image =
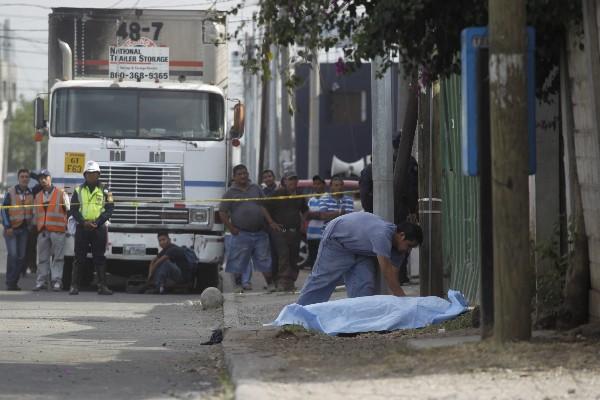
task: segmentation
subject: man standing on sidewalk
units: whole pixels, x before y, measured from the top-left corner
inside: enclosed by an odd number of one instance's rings
[[[233,167],[233,183],[223,197],[224,200],[231,199],[237,201],[224,201],[220,203],[219,214],[221,219],[231,233],[230,248],[227,253],[228,257],[225,271],[234,274],[242,274],[248,266],[251,260],[255,270],[262,272],[269,289],[274,288],[272,279],[269,240],[266,230],[265,222],[274,229],[278,228],[265,208],[255,199],[264,197],[261,187],[249,181],[249,174],[246,166],[241,164]]]
[[[409,222],[403,222],[397,226],[384,220],[378,216],[367,212],[357,212],[341,216],[333,220],[326,226],[315,265],[300,294],[297,304],[306,305],[328,301],[338,281],[343,277],[349,297],[370,296],[376,294],[376,268],[377,264],[392,294],[398,296],[405,296],[399,280],[397,269],[409,254],[411,249],[421,244],[423,239],[422,229],[417,225]]]
[[[302,225],[304,214],[308,211],[308,207],[304,198],[288,198],[268,201],[267,207],[273,219],[280,228],[273,233],[278,259],[278,289],[285,291],[295,291],[294,284],[298,276],[298,256],[301,237],[300,229]],[[284,175],[284,185],[273,193],[273,197],[286,196],[293,196],[297,194],[298,177],[295,172],[289,172]]]
[[[309,211],[306,217],[308,221],[307,232],[308,258],[306,264],[310,270],[314,264],[325,223],[325,221],[321,219],[320,213],[321,207],[321,200],[326,188],[326,184],[323,178],[318,175],[312,177],[313,183],[313,193],[316,195],[308,200],[308,205]]]
[[[17,174],[19,184],[8,189],[3,202],[2,217],[7,254],[6,290],[13,291],[21,290],[18,285],[18,281],[22,272],[24,272],[24,266],[27,243],[31,223],[33,215],[33,196],[31,191],[28,186],[30,178],[29,170],[25,169],[20,169]]]
[[[75,259],[73,263],[71,288],[69,294],[74,295],[79,294],[79,270],[84,268],[87,254],[90,247],[97,276],[99,295],[112,295],[112,291],[106,286],[106,259],[104,254],[106,250],[107,240],[107,228],[105,224],[110,218],[114,207],[112,195],[99,181],[100,169],[98,162],[90,160],[86,164],[84,171],[85,182],[76,188],[71,199],[71,214],[77,222],[75,237]]]
[[[38,291],[45,288],[49,277],[53,291],[62,291],[62,282],[64,259],[65,233],[70,202],[65,192],[61,188],[53,187],[50,172],[46,169],[42,169],[38,175],[38,179],[42,189],[35,197],[34,204],[34,216],[38,233],[37,242],[38,267],[36,285],[33,290]]]

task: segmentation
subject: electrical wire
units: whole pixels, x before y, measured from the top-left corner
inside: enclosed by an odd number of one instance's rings
[[[16,6],[21,7],[21,6],[38,8],[46,10],[49,9],[51,9],[51,7],[34,4],[24,3],[0,3],[0,7],[9,7]]]

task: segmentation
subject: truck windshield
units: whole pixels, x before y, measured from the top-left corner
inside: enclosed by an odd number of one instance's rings
[[[221,95],[213,93],[170,90],[107,88],[65,88],[56,90],[53,95],[52,120],[51,132],[53,136],[68,137],[96,137],[181,140],[221,140],[224,135],[224,101]]]

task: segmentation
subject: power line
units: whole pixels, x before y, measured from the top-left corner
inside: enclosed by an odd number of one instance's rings
[[[42,44],[48,44],[48,42],[40,39],[35,39],[23,37],[16,36],[12,36],[0,35],[0,39],[17,40],[26,41],[26,42]]]
[[[51,7],[44,6],[35,4],[21,3],[3,3],[5,4],[0,4],[0,7],[21,6],[31,7],[45,9],[50,9]]]
[[[4,29],[5,31],[12,32],[48,32],[48,29]]]
[[[31,19],[42,19],[46,20],[48,18],[45,16],[35,16],[31,15],[13,14],[0,14],[0,18],[4,18],[7,17],[12,18]]]

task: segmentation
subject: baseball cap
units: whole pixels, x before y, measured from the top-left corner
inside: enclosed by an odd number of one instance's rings
[[[37,175],[40,177],[45,176],[51,176],[51,174],[48,169],[41,169]]]

